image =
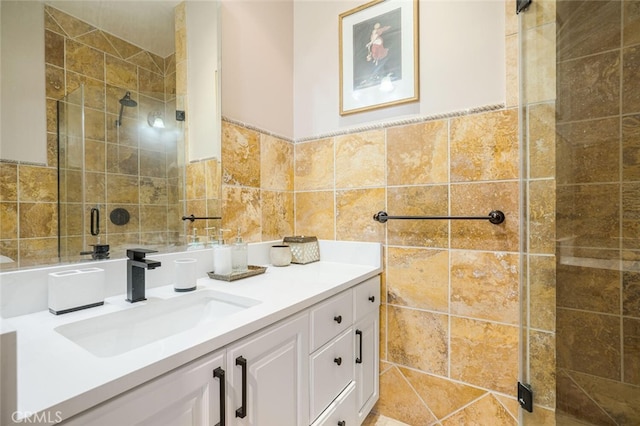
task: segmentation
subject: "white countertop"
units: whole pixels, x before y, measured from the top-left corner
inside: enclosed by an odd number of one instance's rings
[[[127,303],[122,295],[107,298],[102,306],[56,316],[45,310],[4,320],[17,331],[17,410],[20,415],[43,414],[54,420],[60,417],[66,419],[95,405],[254,332],[382,272],[379,260],[366,265],[323,260],[305,265],[292,265],[281,268],[270,266],[264,274],[232,282],[219,281],[206,278],[199,278],[196,291],[210,290],[260,300],[259,304],[227,317],[223,321],[205,324],[116,356],[97,357],[55,331],[55,327],[119,310],[134,309],[149,302]],[[147,289],[147,298],[169,298],[191,293],[176,293],[170,285]]]

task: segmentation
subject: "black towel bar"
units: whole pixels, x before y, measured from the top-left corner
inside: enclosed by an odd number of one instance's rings
[[[374,214],[373,219],[381,223],[385,223],[391,219],[421,220],[488,220],[493,224],[500,224],[504,222],[505,218],[505,214],[501,211],[497,210],[493,210],[486,216],[456,216],[452,217],[448,216],[389,216],[384,210]]]
[[[182,219],[183,221],[188,220],[192,222],[193,222],[196,220],[203,220],[212,219],[210,220],[219,219],[223,219],[220,217],[195,217],[193,214],[189,216],[183,216]]]

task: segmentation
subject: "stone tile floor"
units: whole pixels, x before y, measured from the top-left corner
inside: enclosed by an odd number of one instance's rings
[[[371,413],[367,417],[361,426],[410,426],[405,423],[383,416],[377,414]]]

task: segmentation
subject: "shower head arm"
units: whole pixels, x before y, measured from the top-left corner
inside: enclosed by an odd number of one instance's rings
[[[116,121],[116,125],[117,127],[121,126],[122,122],[122,118],[124,106],[125,105],[121,103],[121,109],[120,107],[119,117]]]

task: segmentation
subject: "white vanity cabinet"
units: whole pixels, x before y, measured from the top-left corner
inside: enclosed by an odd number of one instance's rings
[[[246,337],[215,353],[204,357],[83,413],[64,424],[75,426],[137,425],[154,426],[274,425],[283,426],[308,425],[308,314],[304,312]]]
[[[63,424],[67,426],[94,426],[117,425],[164,426],[213,426],[220,423],[221,392],[224,388],[224,377],[220,378],[218,373],[225,367],[225,351],[218,351],[176,370],[76,416]]]
[[[279,323],[233,344],[227,348],[227,372],[228,394],[227,425],[266,425],[293,426],[309,424],[308,417],[308,314],[305,313]]]
[[[376,276],[291,316],[244,337],[220,349],[77,415],[63,424],[74,426],[137,425],[159,426],[255,426],[360,425],[378,398],[378,350],[380,277]]]
[[[379,319],[380,278],[376,276],[311,308],[310,315],[311,319],[310,390],[310,416],[313,426],[328,425],[339,425],[343,426],[360,425],[378,399]]]

